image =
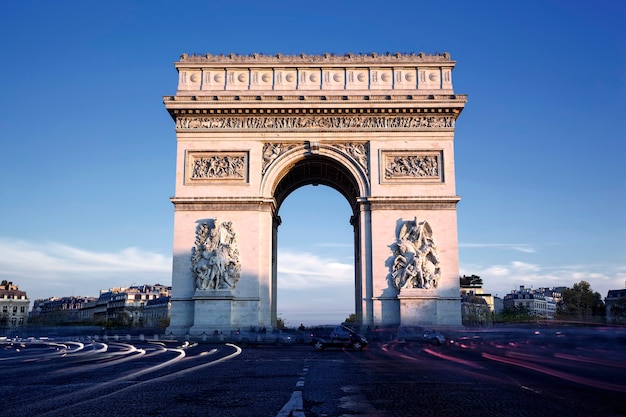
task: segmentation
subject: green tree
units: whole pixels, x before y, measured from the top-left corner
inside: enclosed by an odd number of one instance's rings
[[[537,319],[537,316],[531,312],[530,308],[521,304],[519,304],[512,307],[506,308],[500,312],[497,318],[497,321],[506,322],[529,322]]]
[[[557,306],[557,317],[561,319],[580,320],[586,321],[604,317],[606,312],[605,307],[600,294],[592,291],[590,284],[583,280],[578,283],[574,284],[572,288],[566,288],[562,293],[562,297]]]
[[[345,319],[344,323],[348,324],[352,324],[356,323],[356,314],[351,314]]]

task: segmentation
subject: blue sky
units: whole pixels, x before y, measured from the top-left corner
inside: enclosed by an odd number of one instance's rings
[[[170,283],[174,209],[168,198],[174,194],[176,141],[173,123],[162,104],[162,95],[174,95],[178,79],[173,64],[182,53],[270,53],[449,52],[457,62],[452,81],[456,92],[470,96],[456,127],[456,166],[461,274],[480,274],[488,291],[501,296],[519,286],[569,286],[584,279],[604,297],[609,289],[625,288],[626,274],[626,189],[625,159],[626,77],[626,5],[615,1],[468,1],[424,2],[322,1],[311,3],[287,1],[123,1],[99,2],[71,1],[8,1],[0,2],[1,88],[0,115],[0,278],[13,281],[33,299],[54,296],[98,294],[99,289],[145,283]],[[284,223],[279,230],[279,313],[291,325],[314,320],[338,322],[354,310],[352,242],[348,203],[337,193],[322,186],[302,188],[290,196],[280,211]]]

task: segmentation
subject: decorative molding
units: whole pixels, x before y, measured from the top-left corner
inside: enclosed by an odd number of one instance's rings
[[[248,164],[248,152],[222,152],[194,151],[187,153],[187,179],[191,184],[201,182],[219,180],[247,182]]]
[[[338,54],[325,53],[321,55],[310,55],[303,53],[296,55],[284,55],[280,53],[273,55],[266,55],[262,53],[254,53],[250,55],[241,55],[233,53],[225,55],[213,55],[209,53],[203,54],[191,54],[183,53],[180,57],[180,63],[205,63],[222,64],[227,65],[231,63],[264,64],[277,64],[294,63],[298,64],[321,63],[389,63],[390,61],[394,63],[414,63],[415,61],[430,62],[451,62],[450,55],[448,52],[431,54],[427,54],[423,52],[415,53],[388,53],[381,54],[373,52],[365,54],[361,53],[357,54],[349,53],[336,55]]]
[[[313,130],[320,129],[346,129],[350,130],[361,129],[436,129],[455,128],[455,116],[254,116],[242,117],[232,116],[198,117],[192,116],[190,117],[176,117],[176,128],[180,130],[210,129],[215,130],[253,130],[257,129],[272,130],[307,129]]]
[[[442,151],[382,151],[381,160],[381,169],[384,181],[399,181],[430,180],[443,181]]]

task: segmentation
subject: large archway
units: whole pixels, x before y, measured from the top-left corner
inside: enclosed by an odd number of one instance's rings
[[[293,192],[306,185],[323,185],[334,189],[342,195],[349,204],[352,212],[350,218],[354,231],[355,236],[359,236],[359,224],[352,221],[358,211],[357,201],[361,193],[358,181],[346,166],[347,161],[337,156],[331,157],[322,153],[312,154],[305,150],[304,155],[294,151],[292,158],[285,158],[285,162],[276,169],[276,177],[268,173],[271,182],[275,184],[272,193],[276,200],[277,213],[281,214],[280,209],[285,199]],[[272,241],[274,262],[273,269],[275,273],[272,279],[273,298],[272,311],[272,318],[277,317],[278,289],[277,277],[279,272],[276,267],[279,260],[278,251],[278,242],[280,238],[279,227],[283,221],[278,216],[273,224],[276,230]],[[358,272],[354,277],[354,309],[358,322],[362,321],[361,303],[355,301],[363,298],[361,281]],[[354,260],[360,259],[357,246],[355,246]],[[355,265],[354,271],[359,271],[358,266]],[[331,156],[334,150],[329,149]]]
[[[307,185],[297,189],[288,196],[280,206],[278,213],[280,220],[277,236],[277,317],[286,328],[343,322],[355,312],[357,299],[355,281],[354,229],[350,222],[352,218],[352,211],[346,198],[333,188],[323,185]]]
[[[177,95],[164,97],[165,106],[176,122],[177,148],[176,194],[172,199],[175,211],[171,325],[169,331],[196,334],[251,326],[270,327],[276,324],[276,247],[280,205],[290,193],[304,185],[321,184],[334,188],[350,203],[354,232],[356,313],[358,325],[416,324],[460,325],[456,215],[453,142],[455,122],[467,98],[453,93],[451,78],[454,63],[447,54],[283,56],[214,56],[182,55],[176,66],[179,76]]]

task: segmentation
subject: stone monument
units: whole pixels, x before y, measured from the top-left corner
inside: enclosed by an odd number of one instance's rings
[[[448,54],[371,54],[321,55],[182,55],[175,65],[179,75],[176,95],[164,97],[164,105],[175,122],[177,148],[175,197],[170,198],[174,206],[174,234],[171,323],[167,333],[196,335],[252,327],[272,327],[276,326],[277,244],[280,205],[291,192],[308,184],[328,185],[342,194],[351,205],[355,247],[355,309],[358,325],[461,325],[456,206],[460,199],[456,194],[454,164],[454,125],[468,97],[454,93],[452,82],[453,61]]]

